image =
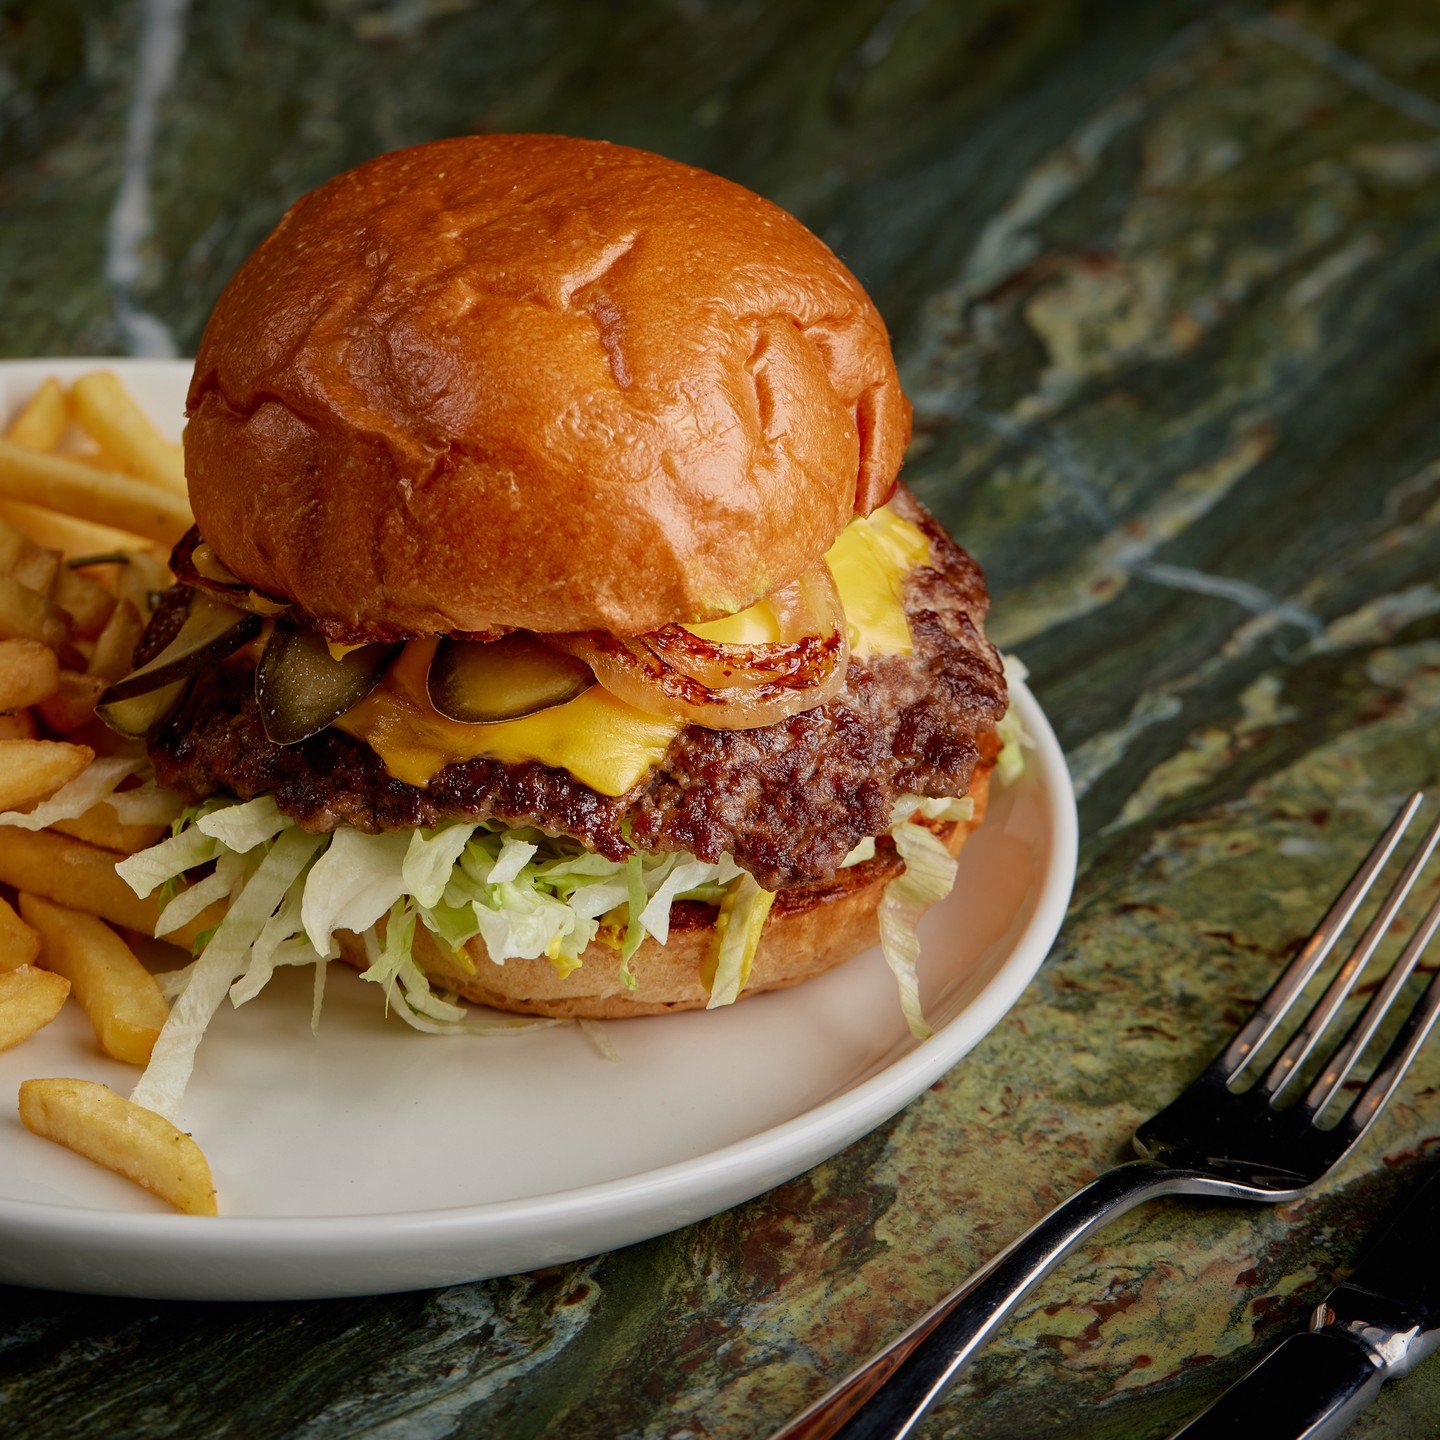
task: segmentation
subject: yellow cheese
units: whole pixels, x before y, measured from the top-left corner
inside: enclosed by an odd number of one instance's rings
[[[381,757],[389,774],[405,783],[423,786],[448,763],[480,756],[511,764],[533,760],[566,770],[599,793],[618,797],[639,782],[661,759],[683,723],[646,714],[618,700],[597,685],[572,701],[521,719],[481,725],[462,724],[440,715],[429,703],[424,683],[435,644],[433,640],[411,642],[377,690],[335,722],[338,727],[366,741]]]
[[[764,599],[742,611],[711,621],[684,626],[696,636],[721,644],[753,644],[774,643],[780,639],[779,620],[772,606]]]
[[[835,580],[845,613],[852,653],[861,658],[886,654],[910,654],[912,643],[903,605],[904,579],[913,568],[929,560],[930,544],[923,532],[887,506],[849,524],[827,554],[826,561]],[[693,634],[719,643],[736,644],[774,643],[780,636],[779,620],[768,600],[762,600],[744,610],[717,620],[686,626]]]
[[[438,714],[429,703],[425,683],[435,640],[410,643],[380,686],[335,724],[365,741],[380,755],[389,774],[403,782],[423,787],[448,763],[483,756],[508,764],[535,761],[566,770],[599,793],[618,797],[640,782],[661,760],[683,723],[647,714],[617,699],[597,685],[570,702],[517,720],[478,725],[459,723]],[[849,524],[826,556],[845,611],[852,655],[911,654],[912,641],[903,606],[903,584],[908,571],[929,559],[929,543],[922,531],[886,507]],[[722,643],[767,643],[779,639],[778,618],[766,600],[734,615],[688,627],[697,635]]]
[[[852,656],[863,659],[883,654],[911,654],[912,640],[903,605],[904,578],[914,568],[929,561],[930,542],[921,530],[885,505],[865,518],[851,521],[827,554],[826,560],[839,591],[846,617]]]

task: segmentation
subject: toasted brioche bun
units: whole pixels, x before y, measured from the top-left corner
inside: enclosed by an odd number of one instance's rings
[[[298,201],[225,289],[203,334],[189,396],[184,456],[199,530],[226,567],[261,591],[298,602],[331,635],[377,638],[504,627],[627,634],[738,611],[817,561],[856,510],[866,514],[892,492],[910,424],[882,319],[854,277],[818,238],[784,211],[728,180],[645,152],[600,142],[534,134],[446,139],[382,156],[338,177]]]
[[[568,1018],[616,1019],[703,1008],[709,998],[698,976],[713,944],[716,907],[696,902],[678,902],[672,909],[670,936],[663,947],[647,936],[630,962],[638,987],[629,991],[620,979],[618,951],[594,942],[582,954],[582,965],[563,978],[547,959],[491,961],[481,940],[471,940],[465,948],[476,974],[464,976],[424,929],[417,927],[413,951],[419,964],[440,984],[474,1002],[508,1011]],[[787,988],[818,975],[878,943],[877,911],[885,886],[902,871],[901,861],[888,846],[872,859],[840,871],[834,881],[780,890],[770,914],[741,999],[766,991]],[[933,825],[954,855],[983,820],[994,759],[986,758],[977,768],[969,791],[975,805],[971,820]],[[349,934],[340,936],[342,958],[362,969],[367,964],[359,940]]]

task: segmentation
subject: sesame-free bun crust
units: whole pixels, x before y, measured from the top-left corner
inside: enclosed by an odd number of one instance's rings
[[[510,626],[552,632],[600,629],[625,635],[739,610],[817,561],[856,509],[867,513],[892,491],[910,425],[883,322],[857,281],[820,240],[780,208],[722,178],[645,152],[605,143],[539,134],[447,139],[382,156],[336,178],[299,200],[224,290],[203,335],[189,396],[184,454],[199,530],[226,567],[261,591],[295,601],[333,635],[376,638]]]
[[[629,991],[620,979],[618,953],[597,941],[583,951],[581,966],[562,978],[548,960],[507,960],[503,966],[491,962],[482,941],[473,940],[465,947],[476,974],[463,976],[423,928],[416,927],[415,956],[438,984],[472,1001],[508,1011],[566,1018],[615,1019],[703,1008],[709,999],[699,974],[713,944],[715,907],[682,901],[673,906],[669,939],[663,947],[647,936],[630,961],[638,986]],[[878,907],[886,884],[901,872],[901,862],[888,846],[872,859],[840,871],[833,881],[780,890],[768,918],[742,999],[765,991],[786,988],[823,973],[878,943]],[[969,791],[975,807],[971,820],[934,827],[955,855],[984,817],[993,759],[978,766]],[[358,939],[341,935],[342,958],[362,968],[367,964]]]

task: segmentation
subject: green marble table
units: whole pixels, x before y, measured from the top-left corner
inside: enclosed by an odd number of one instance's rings
[[[18,1437],[748,1437],[762,1435],[1120,1151],[1134,1123],[1182,1085],[1278,964],[1404,789],[1436,781],[1440,733],[1440,19],[1432,0],[1291,0],[1281,6],[902,0],[595,5],[578,0],[331,0],[176,4],[14,0],[0,11],[0,354],[189,352],[222,281],[298,192],[372,153],[440,134],[484,128],[562,130],[645,145],[731,174],[796,211],[846,256],[888,315],[917,421],[907,477],[985,564],[996,596],[993,635],[1025,658],[1068,752],[1082,809],[1083,854],[1073,908],[1052,959],[1011,1015],[965,1062],[889,1124],[829,1163],[732,1213],[632,1249],[552,1271],[431,1293],[329,1303],[198,1307],[0,1291],[0,1434]],[[1137,1211],[1063,1267],[987,1352],[926,1433],[970,1437],[1160,1437],[1289,1330],[1354,1258],[1365,1226],[1418,1172],[1417,1157],[1440,1140],[1440,1045],[1360,1155],[1310,1200],[1269,1213],[1217,1205]],[[1419,1437],[1440,1430],[1440,1363],[1390,1388],[1353,1434]]]

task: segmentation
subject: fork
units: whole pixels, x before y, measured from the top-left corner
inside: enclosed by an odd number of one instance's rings
[[[880,1352],[771,1438],[775,1440],[899,1440],[913,1434],[922,1417],[983,1344],[990,1339],[1033,1287],[1090,1233],[1142,1202],[1160,1196],[1185,1194],[1274,1204],[1300,1197],[1335,1168],[1369,1129],[1394,1092],[1440,1014],[1440,973],[1409,1011],[1371,1078],[1334,1125],[1319,1125],[1389,1013],[1440,923],[1440,899],[1428,910],[1371,1000],[1327,1059],[1301,1099],[1282,1105],[1398,914],[1440,839],[1440,819],[1430,828],[1335,975],[1258,1082],[1239,1090],[1235,1086],[1266,1042],[1275,1036],[1337,944],[1399,844],[1424,799],[1418,791],[1407,800],[1297,955],[1205,1071],[1167,1107],[1138,1127],[1132,1141],[1139,1158],[1116,1166],[1066,1200]]]

